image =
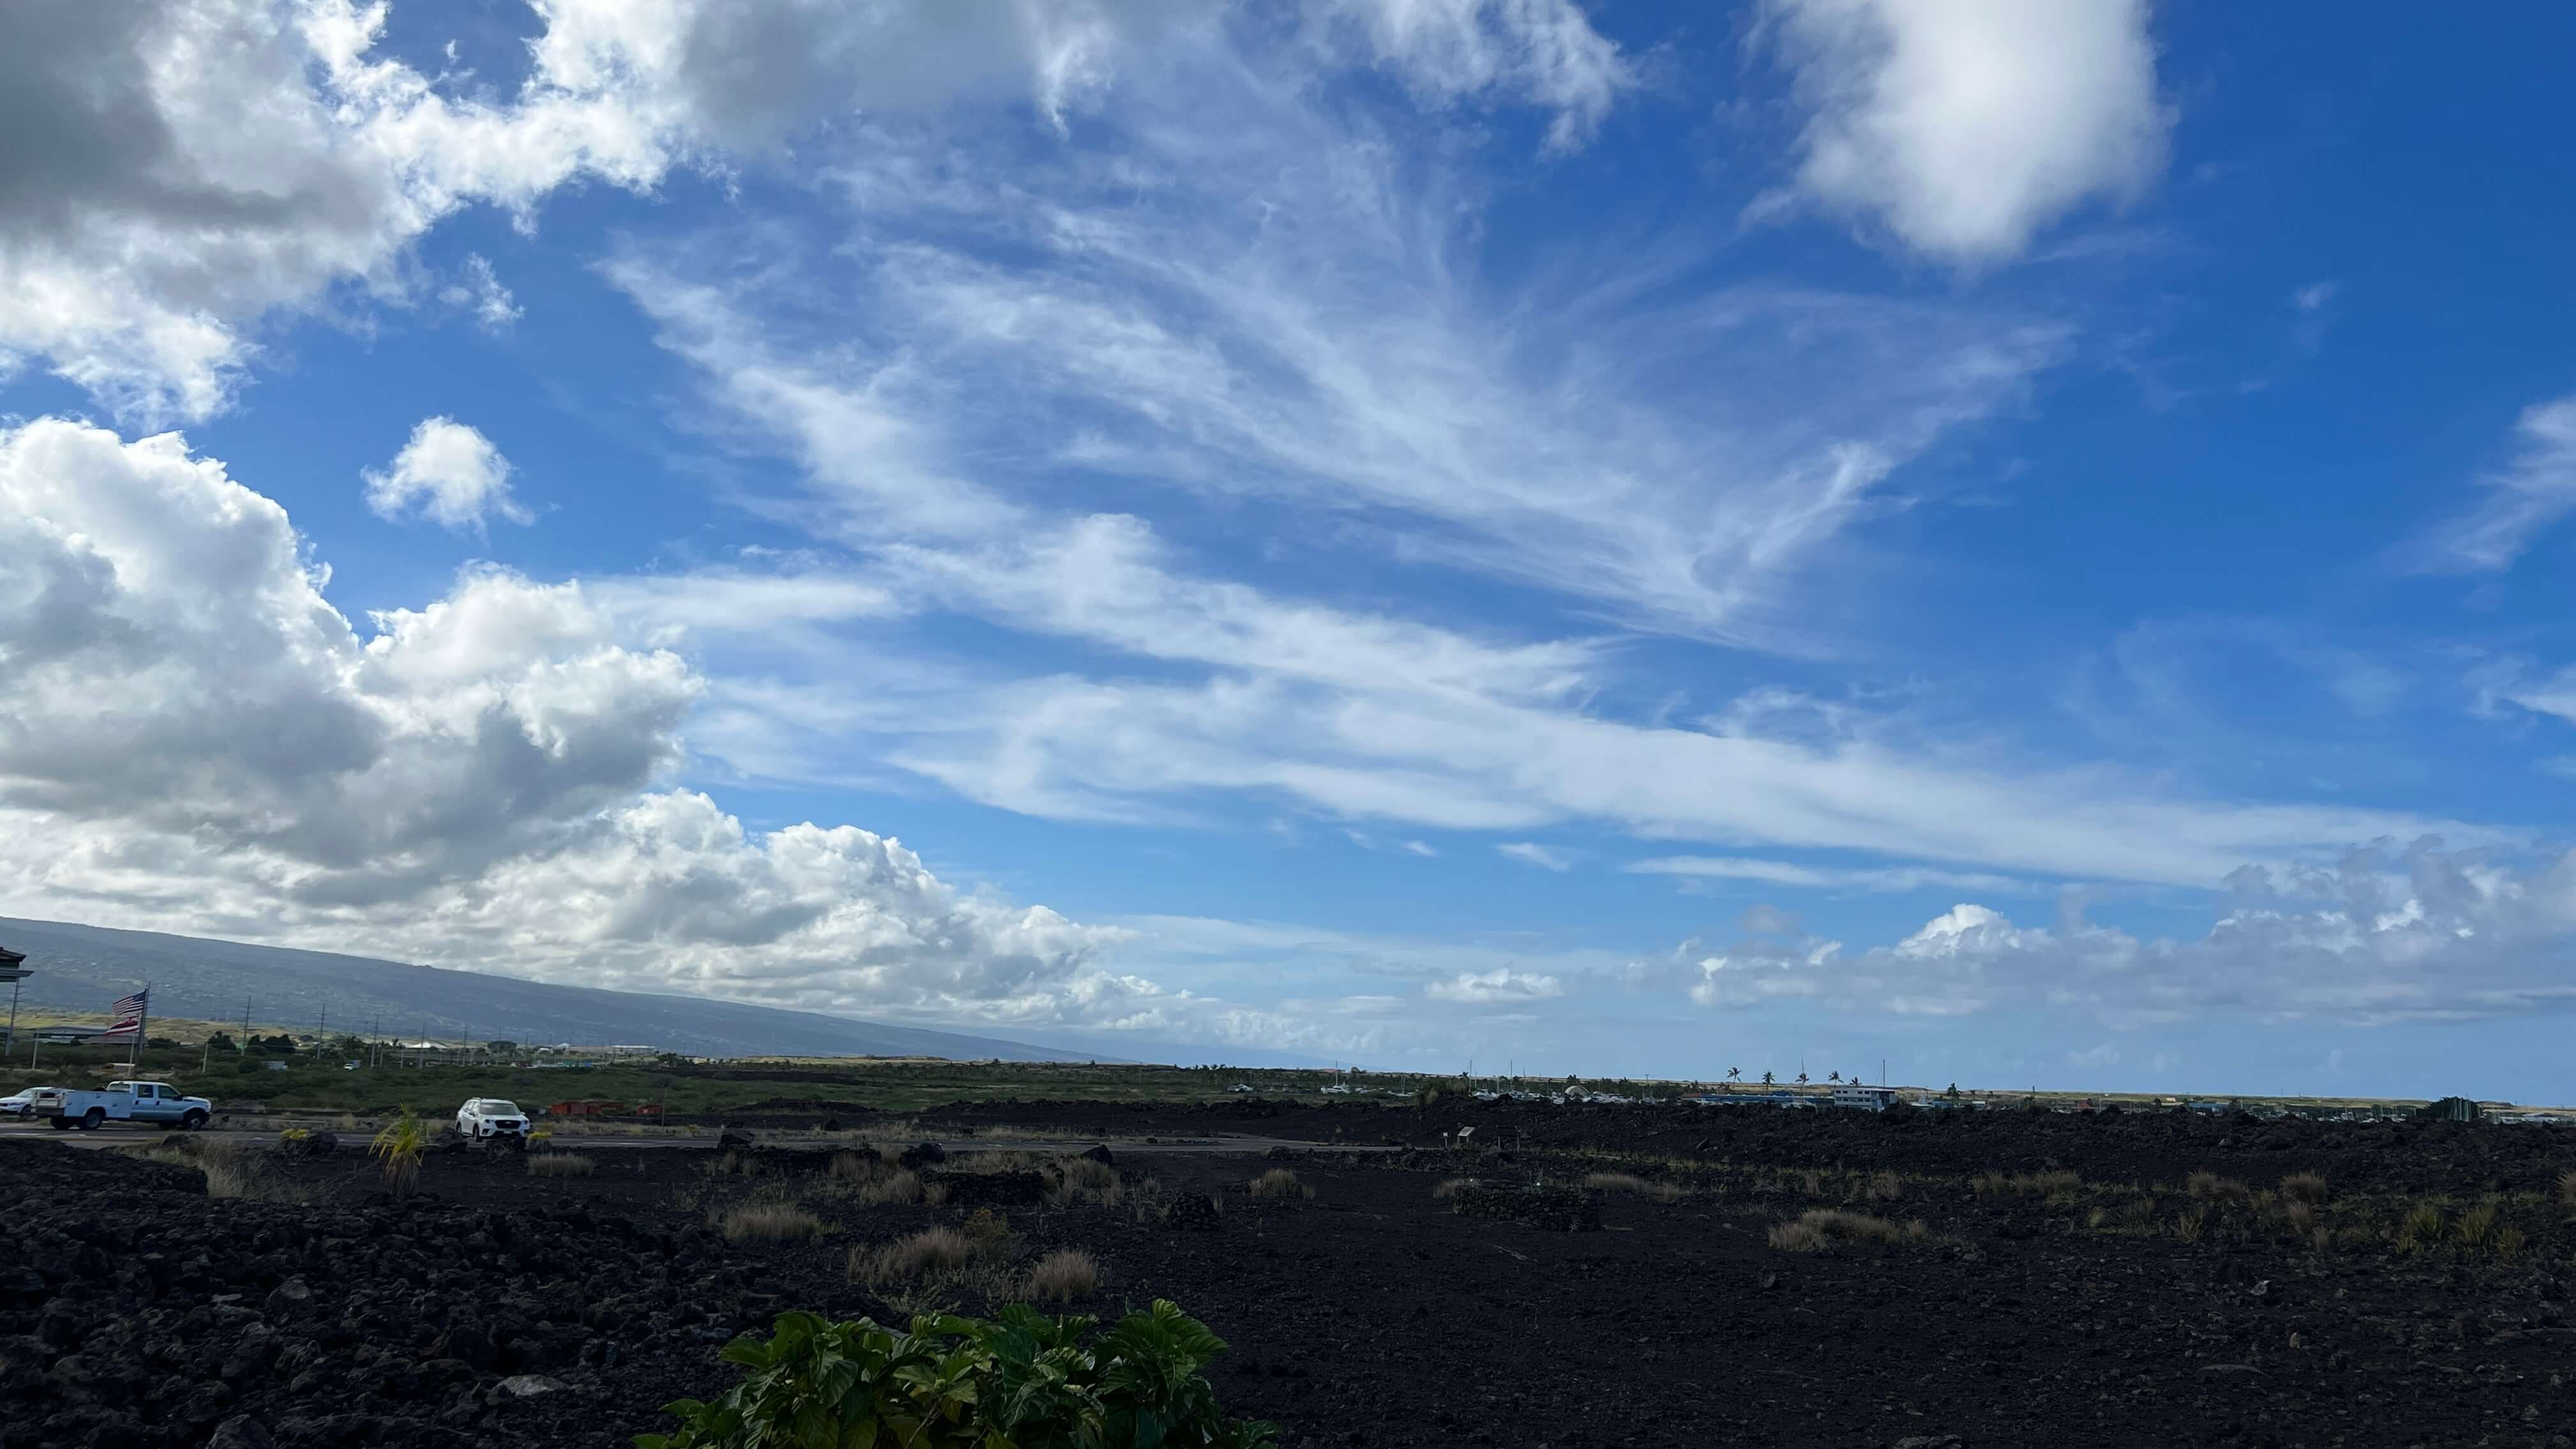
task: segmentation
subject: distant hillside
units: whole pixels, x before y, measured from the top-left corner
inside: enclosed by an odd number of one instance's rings
[[[374,959],[146,932],[0,917],[0,944],[25,953],[35,974],[23,984],[26,1005],[92,1013],[149,982],[156,1016],[238,1021],[247,1002],[254,1021],[310,1029],[326,1018],[331,1029],[365,1031],[377,1021],[388,1036],[598,1045],[637,1044],[691,1054],[903,1055],[1030,1061],[1116,1060],[1017,1042],[722,1001],[556,985]]]

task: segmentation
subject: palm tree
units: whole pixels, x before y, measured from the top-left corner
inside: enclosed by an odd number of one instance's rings
[[[1828,1078],[1828,1082],[1837,1082],[1841,1080],[1841,1074],[1837,1071],[1829,1071]]]
[[[1726,1076],[1729,1081],[1735,1081],[1740,1079],[1741,1075],[1741,1071],[1740,1067],[1728,1067]]]
[[[1803,1070],[1798,1073],[1796,1080],[1798,1084],[1806,1084],[1809,1080],[1808,1074]]]
[[[1766,1071],[1762,1077],[1762,1082],[1766,1087],[1774,1085],[1775,1081],[1775,1074],[1770,1071]]]

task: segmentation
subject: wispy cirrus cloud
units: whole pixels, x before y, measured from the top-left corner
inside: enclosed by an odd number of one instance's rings
[[[1509,859],[1548,870],[1561,873],[1570,869],[1573,861],[1562,852],[1533,842],[1504,842],[1495,847],[1498,853]]]
[[[2576,510],[2576,394],[2525,407],[2514,425],[2508,458],[2477,477],[2484,494],[2475,505],[2432,530],[2400,551],[2399,563],[2413,571],[2428,573],[2475,573],[2507,570],[2530,546],[2535,536]]]
[[[1904,892],[1935,888],[2002,893],[2028,893],[2032,884],[1989,873],[1965,872],[1902,865],[1863,867],[1819,866],[1751,857],[1671,856],[1635,861],[1623,868],[1630,873],[1668,876],[1692,880],[1735,880],[1754,884],[1841,891]]]

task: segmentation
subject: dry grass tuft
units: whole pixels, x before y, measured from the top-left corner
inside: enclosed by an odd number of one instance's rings
[[[1865,1199],[1874,1201],[1895,1199],[1901,1196],[1901,1183],[1896,1173],[1889,1170],[1881,1170],[1871,1174],[1867,1181],[1864,1192]]]
[[[1070,1156],[1056,1164],[1058,1177],[1049,1190],[1050,1200],[1059,1207],[1092,1204],[1114,1208],[1126,1201],[1126,1186],[1112,1167],[1092,1159]]]
[[[1477,1179],[1459,1177],[1444,1180],[1433,1187],[1432,1196],[1437,1200],[1450,1200],[1462,1189],[1476,1185]]]
[[[822,1235],[823,1223],[814,1214],[792,1203],[741,1204],[717,1216],[715,1224],[728,1241],[809,1241]]]
[[[1822,1253],[1830,1246],[1822,1233],[1802,1222],[1791,1221],[1774,1224],[1766,1234],[1769,1247],[1777,1251],[1801,1253]]]
[[[1925,1242],[1929,1237],[1928,1227],[1919,1220],[1899,1225],[1871,1215],[1836,1209],[1811,1209],[1793,1221],[1775,1225],[1767,1234],[1768,1243],[1777,1250],[1792,1252],[1822,1252],[1838,1241],[1855,1241],[1885,1244]]]
[[[2498,1211],[2494,1204],[2482,1203],[2463,1212],[2455,1225],[2455,1236],[2464,1249],[2474,1249],[2486,1245],[2493,1235],[2497,1225]]]
[[[1311,1198],[1315,1195],[1313,1190],[1301,1183],[1294,1171],[1284,1168],[1273,1168],[1250,1180],[1249,1189],[1251,1197],[1272,1199]]]
[[[2185,1243],[2197,1243],[2202,1239],[2206,1225],[2206,1213],[2198,1208],[2178,1215],[2175,1225],[2176,1236]]]
[[[526,1168],[529,1174],[538,1176],[583,1177],[592,1175],[596,1169],[596,1160],[583,1155],[565,1152],[532,1154],[526,1158]]]
[[[2320,1174],[2313,1172],[2304,1172],[2284,1176],[2279,1182],[2279,1193],[2284,1200],[2312,1205],[2321,1204],[2327,1196],[2328,1181]]]
[[[2206,1169],[2189,1173],[2185,1183],[2185,1190],[2191,1197],[2213,1199],[2230,1197],[2251,1198],[2250,1189],[2241,1181],[2223,1177]]]
[[[2316,1223],[2317,1207],[2309,1200],[2293,1198],[2285,1201],[2281,1207],[2282,1220],[2292,1229],[2304,1232]]]
[[[1604,1172],[1594,1172],[1584,1178],[1586,1188],[1631,1193],[1661,1203],[1669,1204],[1680,1200],[1684,1193],[1677,1184],[1653,1182],[1633,1174]]]
[[[944,1198],[944,1191],[925,1185],[916,1173],[884,1161],[853,1153],[838,1153],[826,1167],[829,1180],[847,1185],[837,1190],[863,1206],[934,1204]]]
[[[977,1208],[967,1219],[960,1229],[975,1256],[983,1257],[1007,1254],[1018,1241],[1005,1214],[986,1208]]]
[[[2562,1171],[2557,1180],[2558,1197],[2562,1205],[2576,1209],[2576,1168]]]
[[[144,1149],[121,1149],[131,1156],[199,1169],[203,1173],[207,1198],[305,1205],[317,1199],[317,1191],[284,1181],[275,1170],[269,1155],[233,1142],[200,1138],[164,1139]]]
[[[1057,1165],[1063,1182],[1069,1186],[1096,1191],[1106,1189],[1119,1183],[1118,1175],[1110,1165],[1096,1160],[1077,1156],[1064,1159]]]
[[[1069,1302],[1090,1295],[1097,1290],[1101,1274],[1097,1261],[1089,1253],[1076,1249],[1059,1249],[1042,1256],[1029,1272],[1027,1291],[1033,1301]]]
[[[2526,1246],[2526,1236],[2521,1229],[2509,1225],[2496,1231],[2493,1240],[2493,1251],[2499,1260],[2510,1262],[2518,1259]]]
[[[2080,1174],[2070,1170],[2052,1170],[2036,1173],[2010,1174],[1980,1174],[1971,1178],[1971,1191],[1980,1196],[1994,1195],[2049,1196],[2077,1191],[2084,1185]]]
[[[2418,1204],[2404,1216],[2395,1232],[2395,1242],[2401,1249],[2428,1246],[2441,1237],[2446,1221],[2446,1213],[2437,1204]]]
[[[892,1282],[916,1279],[933,1272],[952,1272],[963,1267],[975,1254],[975,1246],[965,1234],[953,1228],[939,1227],[924,1230],[877,1248],[857,1247],[850,1252],[847,1265],[849,1279],[872,1286]]]

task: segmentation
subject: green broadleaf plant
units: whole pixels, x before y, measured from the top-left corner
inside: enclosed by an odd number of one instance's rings
[[[665,1407],[682,1422],[677,1433],[637,1435],[639,1449],[1272,1449],[1276,1428],[1264,1422],[1225,1420],[1202,1370],[1225,1343],[1170,1302],[1159,1300],[1092,1339],[1090,1317],[1048,1317],[1023,1304],[1004,1307],[991,1321],[945,1315],[914,1317],[908,1330],[890,1329],[867,1319],[836,1323],[804,1311],[781,1314],[767,1340],[746,1334],[725,1347],[722,1357],[748,1370],[745,1380],[711,1403],[682,1399]]]

